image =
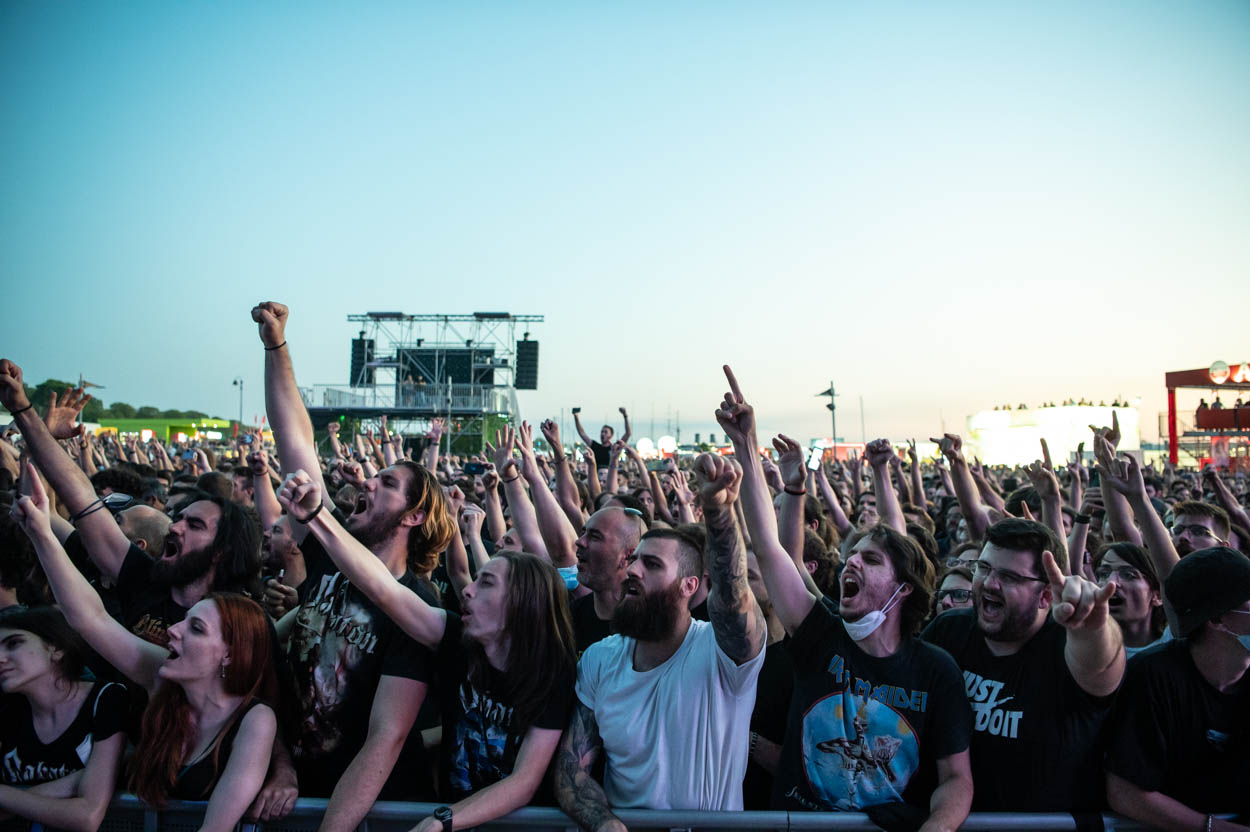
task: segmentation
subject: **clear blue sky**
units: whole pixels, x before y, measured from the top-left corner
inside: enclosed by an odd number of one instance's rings
[[[531,420],[580,404],[594,423],[626,403],[648,433],[650,413],[681,412],[683,435],[711,429],[711,411],[724,388],[719,365],[733,363],[765,426],[805,437],[828,434],[827,413],[811,395],[836,379],[847,437],[858,440],[858,396],[863,395],[869,434],[899,438],[961,427],[966,414],[1005,401],[1143,395],[1146,426],[1163,402],[1163,371],[1250,359],[1245,320],[1250,284],[1250,2],[659,3],[51,3],[15,0],[0,7],[0,262],[7,323],[0,352],[22,364],[31,380],[80,374],[107,385],[104,400],[237,413],[235,375],[246,378],[245,415],[262,411],[262,355],[247,310],[259,299],[280,299],[294,308],[290,334],[301,384],[346,380],[351,311],[543,313],[540,389],[520,399]]]

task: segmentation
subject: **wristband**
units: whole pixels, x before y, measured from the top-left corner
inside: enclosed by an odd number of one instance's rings
[[[509,483],[515,481],[520,478],[521,475],[519,473],[510,478],[505,478],[501,477],[500,481],[504,483]]]
[[[81,511],[72,515],[69,519],[72,525],[76,523],[81,519],[98,510],[104,506],[103,498],[98,498],[90,503]]]
[[[10,411],[10,416],[15,416],[33,408],[33,403],[28,403],[27,406],[14,411]]]
[[[553,461],[558,464],[567,461],[567,457],[562,455],[563,456],[553,457]]]
[[[1079,514],[1079,513],[1073,516],[1073,523],[1078,523],[1089,524],[1091,521],[1091,516],[1086,514]]]
[[[264,347],[265,351],[273,351],[281,348],[286,345],[287,342],[285,340],[278,345],[271,347]]]
[[[795,496],[802,496],[807,493],[805,488],[798,490],[791,490],[790,486],[785,486],[782,490],[786,493]]]
[[[749,747],[748,752],[749,758],[755,754],[758,737],[758,733],[751,730],[749,737]]]
[[[301,524],[306,525],[312,521],[321,511],[324,506],[324,502],[318,504],[317,508],[310,512],[306,517],[302,518],[298,517],[294,512],[291,512],[291,517]]]

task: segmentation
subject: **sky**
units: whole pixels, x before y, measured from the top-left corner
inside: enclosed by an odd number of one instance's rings
[[[731,363],[766,432],[829,436],[829,413],[814,394],[836,383],[842,437],[867,438],[925,436],[962,428],[968,415],[1004,402],[1141,397],[1144,438],[1153,439],[1166,371],[1250,360],[1245,318],[1250,287],[1250,3],[1229,2],[513,3],[137,2],[114,4],[14,0],[0,5],[0,279],[8,315],[0,352],[23,366],[28,380],[83,377],[107,386],[100,398],[235,416],[243,377],[245,420],[263,411],[263,356],[248,309],[262,299],[292,306],[289,339],[300,385],[346,382],[353,312],[541,313],[539,390],[519,393],[523,416],[533,421],[580,405],[592,431],[624,404],[635,418],[635,436],[660,434],[679,413],[683,441],[708,431]]]

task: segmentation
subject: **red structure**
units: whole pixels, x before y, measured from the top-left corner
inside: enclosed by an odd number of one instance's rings
[[[1169,460],[1174,466],[1178,461],[1179,440],[1177,422],[1176,389],[1233,390],[1250,391],[1250,362],[1243,362],[1231,367],[1223,361],[1217,361],[1210,368],[1169,372],[1165,374],[1168,397]],[[1228,406],[1219,410],[1207,408],[1196,412],[1195,426],[1201,433],[1250,434],[1250,406],[1238,408]]]

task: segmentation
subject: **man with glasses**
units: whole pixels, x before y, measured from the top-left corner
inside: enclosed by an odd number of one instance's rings
[[[950,652],[960,666],[975,717],[971,746],[975,811],[1097,812],[1102,803],[1100,733],[1125,670],[1125,656],[1120,628],[1109,615],[1108,602],[1115,590],[1114,581],[1102,587],[1078,576],[1065,576],[1054,554],[1064,561],[1062,544],[1045,524],[1010,517],[990,527],[985,545],[973,567],[973,608],[940,614],[928,627],[922,637]]]
[[[1250,809],[1250,688],[1246,684],[1250,661],[1250,559],[1227,547],[1212,547],[1181,559],[1165,581],[1165,593],[1176,610],[1179,639],[1149,649],[1131,662],[1116,709],[1106,763],[1108,801],[1115,810],[1149,826],[1166,829],[1245,830]],[[1242,813],[1241,825],[1214,818],[1212,813]]]
[[[1182,557],[1199,550],[1216,546],[1226,545],[1230,527],[1229,515],[1220,507],[1197,501],[1185,501],[1176,504],[1172,509],[1173,517],[1170,530],[1177,553]]]

